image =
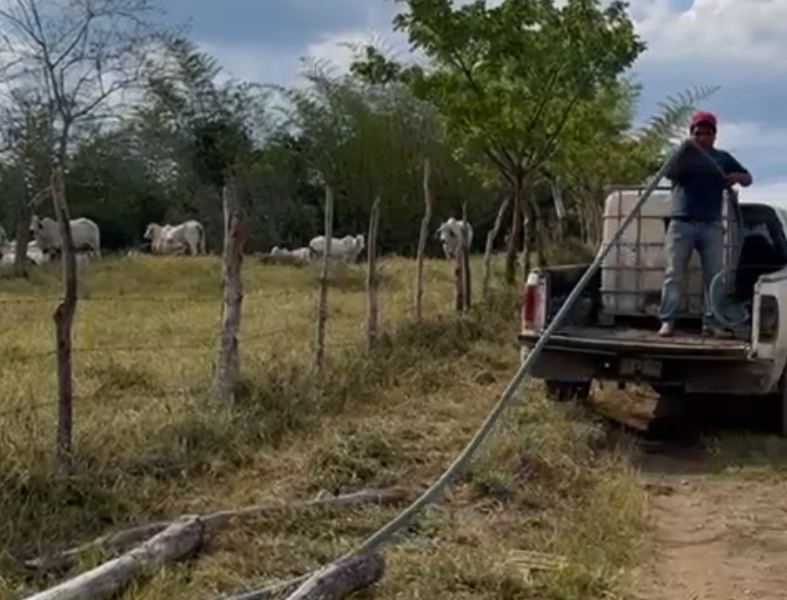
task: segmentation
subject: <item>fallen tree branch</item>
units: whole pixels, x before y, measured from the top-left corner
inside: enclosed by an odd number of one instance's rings
[[[150,573],[165,564],[182,560],[198,550],[203,541],[206,527],[199,517],[183,517],[168,526],[165,530],[123,555],[40,593],[31,596],[26,600],[89,600],[114,595],[129,584],[134,578]]]
[[[383,577],[385,570],[385,559],[380,553],[371,553],[362,555],[356,554],[346,556],[330,564],[316,572],[285,600],[339,600],[353,593],[366,588],[377,582]]]
[[[284,511],[319,509],[348,508],[370,504],[390,505],[404,502],[413,494],[410,490],[403,488],[389,488],[385,489],[371,489],[333,497],[287,503],[281,502],[274,502],[233,510],[220,511],[199,517],[208,532],[212,533],[226,526],[234,519],[255,516]],[[80,556],[88,552],[101,551],[116,552],[129,545],[150,538],[172,525],[173,521],[163,521],[134,527],[105,535],[86,543],[49,556],[35,558],[24,563],[27,568],[33,569],[41,574],[68,569],[74,565]]]

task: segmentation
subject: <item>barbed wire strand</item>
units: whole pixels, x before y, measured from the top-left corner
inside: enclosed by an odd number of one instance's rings
[[[107,402],[106,401],[135,398],[140,399],[149,397],[151,401],[159,402],[163,398],[182,396],[197,396],[205,392],[201,390],[177,389],[151,389],[149,394],[135,396],[129,392],[110,394],[102,393],[98,391],[85,396],[76,395],[74,401],[82,403],[97,401]],[[50,408],[59,405],[57,400],[38,403],[27,403],[17,407],[0,411],[0,419],[13,415],[18,415],[22,413],[31,413],[43,408]],[[242,347],[255,342],[270,341],[271,335],[289,333],[292,329],[284,329],[254,338],[247,338],[238,340]],[[362,347],[362,338],[327,344],[326,348],[343,349]],[[134,347],[131,351],[139,351],[162,350],[161,346]],[[95,351],[105,351],[109,349],[98,347],[89,349],[81,349],[82,353],[86,350]],[[190,346],[176,347],[168,346],[172,349],[194,348]],[[204,343],[205,348],[216,346],[218,342],[212,344]],[[54,356],[57,351],[50,351],[47,356]],[[115,347],[110,347],[111,350],[119,350]],[[122,348],[121,351],[127,351],[129,348]],[[22,401],[18,401],[13,404],[22,404]]]
[[[205,296],[168,295],[160,296],[150,296],[118,294],[116,295],[91,295],[78,297],[78,302],[190,302],[202,303],[222,302],[223,298],[221,294]],[[0,305],[7,304],[22,304],[52,302],[60,302],[64,299],[60,296],[35,295],[25,296],[17,296],[11,297],[0,297]],[[279,298],[287,296],[309,297],[311,290],[282,290],[274,292],[254,292],[245,294],[243,300],[250,301],[266,298]]]

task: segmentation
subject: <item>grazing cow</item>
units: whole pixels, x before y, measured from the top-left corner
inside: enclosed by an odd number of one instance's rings
[[[171,227],[170,225],[164,225],[164,226],[154,223],[150,223],[147,227],[142,239],[150,241],[150,245],[151,253],[156,254],[163,254],[167,249],[165,243],[165,235]]]
[[[270,252],[270,257],[285,259],[279,262],[290,263],[309,263],[312,257],[312,251],[308,248],[299,248],[295,250],[291,250],[274,246]]]
[[[309,262],[311,259],[312,253],[309,247],[302,247],[291,251],[291,255],[297,259],[303,262]]]
[[[75,252],[81,252],[85,251],[91,253],[99,259],[101,255],[100,242],[100,231],[98,225],[92,220],[85,218],[79,218],[70,220],[72,239]],[[42,252],[51,256],[60,253],[62,249],[62,242],[58,222],[48,217],[41,219],[34,215],[31,222],[31,234]]]
[[[365,237],[361,234],[356,236],[348,235],[340,239],[334,237],[331,242],[331,256],[343,258],[346,263],[355,263],[365,246]],[[309,247],[314,254],[320,255],[324,255],[326,250],[327,245],[325,236],[319,236],[312,239],[309,243]]]
[[[151,241],[151,252],[158,254],[174,254],[186,252],[192,255],[206,254],[206,247],[205,232],[203,227],[197,220],[190,220],[176,226],[168,225],[163,226],[153,223],[149,224],[143,238]]]
[[[4,243],[0,248],[0,267],[9,268],[14,265],[16,258],[16,241]],[[41,251],[36,241],[31,241],[28,245],[27,260],[29,265],[34,266],[40,266],[47,263],[49,257]]]
[[[310,261],[310,254],[308,251],[304,254],[300,249],[293,251],[276,246],[271,249],[269,254],[260,257],[263,262],[269,264],[274,264],[300,266],[306,266]]]
[[[472,244],[473,234],[473,230],[471,224],[462,220],[457,220],[451,217],[438,228],[436,233],[441,242],[446,258],[451,259],[455,258],[457,253],[461,247],[463,238],[466,236],[466,248],[469,250]]]

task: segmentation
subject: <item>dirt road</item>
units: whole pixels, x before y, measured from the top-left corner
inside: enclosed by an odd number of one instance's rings
[[[650,456],[643,460],[644,483],[649,494],[650,530],[645,554],[651,558],[639,573],[638,598],[642,600],[787,600],[787,478],[772,473],[754,477],[739,473],[705,469],[703,457]]]

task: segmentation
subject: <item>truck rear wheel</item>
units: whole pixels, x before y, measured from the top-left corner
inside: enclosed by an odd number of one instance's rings
[[[560,381],[554,380],[545,380],[546,396],[551,400],[558,402],[568,402],[573,400],[580,401],[586,401],[590,396],[591,392],[592,380],[575,382]]]
[[[692,441],[696,438],[695,407],[689,405],[687,395],[682,388],[674,388],[666,386],[653,386],[658,396],[655,408],[647,430],[647,437],[653,441],[674,442],[680,441],[685,442]]]

